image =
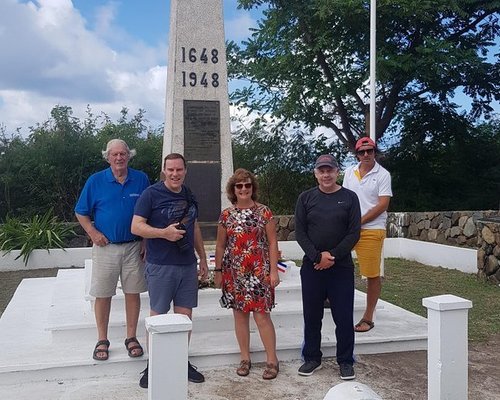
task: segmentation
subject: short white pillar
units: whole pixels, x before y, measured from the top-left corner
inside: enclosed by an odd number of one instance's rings
[[[149,333],[149,353],[148,400],[183,400],[187,399],[188,342],[188,334],[192,327],[192,322],[186,315],[180,314],[162,314],[157,316],[147,317],[144,322]]]
[[[472,301],[452,295],[441,295],[422,299],[422,303],[428,310],[428,400],[467,400],[468,394],[468,309],[472,307]]]

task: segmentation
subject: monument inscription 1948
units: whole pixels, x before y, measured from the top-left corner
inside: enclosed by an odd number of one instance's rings
[[[194,87],[199,86],[206,87],[211,86],[215,88],[219,86],[219,74],[215,72],[212,73],[205,71],[199,73],[192,71],[181,70],[182,84],[183,87],[189,86]],[[211,49],[208,54],[207,48],[203,48],[200,52],[195,48],[186,49],[185,47],[181,47],[181,62],[194,64],[198,62],[205,64],[211,63],[216,65],[219,61],[219,50],[215,48]]]

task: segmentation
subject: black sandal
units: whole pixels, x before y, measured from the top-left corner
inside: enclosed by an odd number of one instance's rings
[[[142,346],[141,346],[136,337],[133,337],[125,339],[125,346],[128,352],[128,356],[133,358],[142,356],[144,353]],[[139,353],[135,354],[134,355],[133,351],[139,349]],[[136,344],[130,347],[128,346],[131,342]]]
[[[98,341],[94,349],[93,354],[93,359],[99,361],[104,361],[108,359],[109,355],[109,348],[110,344],[109,340],[105,339],[107,340],[102,340]],[[105,353],[105,357],[98,357],[97,354],[100,353]],[[101,349],[97,347],[104,345],[108,347],[105,349]]]

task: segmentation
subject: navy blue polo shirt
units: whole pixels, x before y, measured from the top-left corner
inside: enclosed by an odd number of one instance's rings
[[[81,215],[88,216],[93,219],[96,229],[103,233],[110,242],[124,242],[138,239],[139,238],[131,233],[131,223],[134,212],[135,203],[141,194],[150,184],[147,175],[141,171],[129,168],[127,177],[124,183],[122,184],[116,180],[112,173],[111,167],[90,176],[85,184],[75,208],[75,212]]]

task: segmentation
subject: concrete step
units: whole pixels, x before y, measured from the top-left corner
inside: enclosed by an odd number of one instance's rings
[[[95,321],[93,312],[89,302],[84,300],[83,291],[84,270],[60,270],[56,279],[53,298],[50,308],[48,330],[52,332],[54,341],[59,342],[68,342],[80,338],[95,335]],[[219,305],[220,289],[205,288],[199,291],[199,306],[193,311],[193,332],[232,331],[234,324],[231,310],[223,308]],[[283,285],[276,290],[276,306],[272,312],[272,318],[276,327],[302,328],[303,322],[301,292],[300,285],[297,281],[283,281]],[[109,339],[119,339],[123,337],[125,329],[125,308],[123,303],[117,302],[113,299],[108,334]],[[149,314],[149,297],[145,292],[141,297],[141,310],[138,335],[145,337],[144,320]],[[354,322],[361,318],[365,305],[365,295],[361,292],[356,292],[354,312]],[[326,328],[333,329],[334,325],[327,308],[324,323]],[[379,304],[377,311],[383,310],[383,304]],[[254,321],[250,319],[252,328],[256,328]],[[123,294],[120,289],[119,293]]]
[[[297,295],[300,297],[301,286],[300,285],[300,268],[292,261],[287,261],[283,263],[288,266],[286,272],[280,272],[280,277],[281,283],[276,289],[276,300],[282,301],[288,299],[288,295],[295,299]],[[94,298],[89,294],[90,284],[90,280],[92,269],[92,260],[85,260],[84,276],[78,278],[84,280],[84,296],[85,300],[89,301],[89,305],[90,309],[93,309]],[[218,301],[220,297],[220,289],[205,288],[199,292],[199,302],[213,298],[214,298],[214,301]],[[121,288],[120,282],[118,282],[116,294],[113,298],[113,303],[118,307],[124,307],[124,294]],[[150,299],[147,293],[141,294],[141,299]],[[214,263],[209,261],[209,268],[210,270],[214,268]]]
[[[34,381],[57,377],[64,380],[73,377],[96,377],[124,373],[136,374],[144,368],[147,354],[139,359],[128,358],[123,342],[124,334],[111,338],[110,357],[106,362],[94,361],[91,357],[96,338],[92,313],[82,298],[83,287],[64,288],[74,296],[66,300],[66,311],[59,303],[63,282],[70,282],[72,274],[83,276],[79,270],[66,270],[57,278],[43,278],[23,280],[0,320],[0,337],[4,346],[0,356],[0,383],[13,383],[23,379]],[[375,329],[367,333],[357,334],[355,350],[356,354],[400,351],[421,350],[426,348],[427,320],[386,302],[382,302],[378,312]],[[194,330],[189,351],[192,362],[202,368],[238,363],[239,357],[237,342],[232,328],[225,330]],[[275,310],[272,314],[276,319],[276,327],[278,355],[282,361],[299,359],[303,336],[302,327],[294,315],[288,324],[284,305],[281,318]],[[87,328],[87,322],[80,322],[84,327],[73,330],[72,335],[56,335],[47,327],[54,326],[53,308],[60,310],[59,319],[69,324],[71,317],[79,312],[92,328]],[[329,313],[325,313],[323,333],[323,351],[325,356],[332,356],[335,352],[335,336]],[[264,361],[264,352],[257,330],[252,326],[251,340],[252,358],[255,362]],[[230,311],[214,307],[216,311],[228,314],[226,322],[232,320]],[[139,340],[145,345],[145,332],[139,335]],[[195,318],[194,325],[205,325]],[[198,312],[198,318],[204,318],[204,313]],[[217,325],[217,320],[209,322]],[[87,307],[86,313],[81,312]]]

